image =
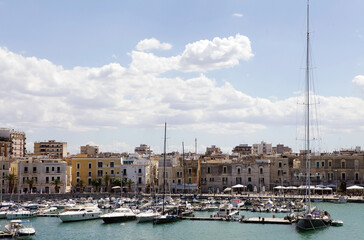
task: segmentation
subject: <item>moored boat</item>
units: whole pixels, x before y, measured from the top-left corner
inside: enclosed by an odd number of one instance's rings
[[[113,211],[113,212],[101,215],[100,218],[102,218],[105,223],[111,223],[129,221],[134,220],[136,219],[136,215],[131,209],[127,208],[118,208]]]

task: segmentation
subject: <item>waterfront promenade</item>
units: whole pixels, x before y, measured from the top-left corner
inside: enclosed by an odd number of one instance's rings
[[[92,197],[93,199],[97,199],[111,197],[120,198],[120,193],[109,193],[105,192],[101,193],[92,193],[86,192],[84,193],[76,193],[54,194],[20,194],[20,197],[16,194],[2,194],[3,201],[19,201],[30,201],[40,199],[68,199],[87,198]],[[256,198],[267,199],[271,198],[276,199],[282,199],[286,198],[293,199],[304,199],[305,195],[291,194],[276,194],[268,192],[262,193],[257,193],[245,192],[240,194],[174,194],[167,194],[167,195],[175,198],[183,196],[188,199],[198,198],[199,199],[206,199],[210,197],[227,199],[236,198]],[[333,194],[315,195],[311,195],[312,201],[333,202],[337,201],[339,199],[339,195]],[[360,203],[364,203],[364,196],[360,196],[344,195],[347,202]],[[123,193],[123,197],[149,197],[152,195],[148,194]],[[156,194],[157,196],[161,194]]]

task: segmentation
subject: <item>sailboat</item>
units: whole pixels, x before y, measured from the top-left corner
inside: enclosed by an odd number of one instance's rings
[[[166,180],[165,182],[166,173],[165,169],[166,163],[166,135],[167,125],[165,122],[164,141],[164,150],[163,169],[163,198],[162,213],[161,215],[154,218],[153,220],[153,224],[158,224],[169,223],[174,222],[180,220],[180,217],[177,215],[172,215],[168,213],[165,213],[165,198]]]
[[[309,0],[307,0],[307,34],[306,65],[306,77],[305,108],[305,149],[306,171],[306,203],[308,207],[306,212],[298,216],[297,224],[296,225],[297,229],[306,231],[309,230],[314,230],[327,227],[331,224],[331,219],[330,214],[326,211],[319,210],[314,207],[311,207],[311,202],[310,163],[310,80],[309,69],[310,65],[309,58],[309,5]]]

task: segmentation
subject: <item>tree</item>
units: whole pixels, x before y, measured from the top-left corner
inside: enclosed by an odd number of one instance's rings
[[[55,185],[55,192],[58,193],[59,193],[60,185],[63,183],[59,180],[61,179],[56,178],[58,179],[53,180],[55,181],[51,183],[54,185]]]
[[[8,182],[9,186],[9,193],[12,193],[15,189],[15,184],[17,179],[15,174],[13,173],[11,173],[5,177]]]
[[[104,178],[105,185],[105,189],[107,193],[109,190],[109,185],[111,178],[110,176],[106,174],[103,178]]]
[[[132,189],[132,185],[134,182],[130,179],[128,179],[126,183],[128,186],[128,190],[130,193]]]
[[[91,181],[91,185],[95,188],[96,193],[99,187],[100,185],[101,187],[101,179],[94,179]]]
[[[80,192],[84,192],[83,191],[84,182],[81,178],[76,185],[76,186],[80,188]]]
[[[35,184],[35,179],[33,178],[29,179],[29,177],[26,181],[26,182],[29,186],[29,192],[31,193],[33,188],[34,182]]]

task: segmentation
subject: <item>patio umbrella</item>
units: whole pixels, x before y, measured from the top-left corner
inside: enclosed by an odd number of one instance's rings
[[[358,186],[356,185],[351,186],[346,188],[348,190],[363,190],[364,188],[364,187]]]
[[[245,188],[246,186],[241,184],[237,184],[237,185],[232,186],[232,188]]]

